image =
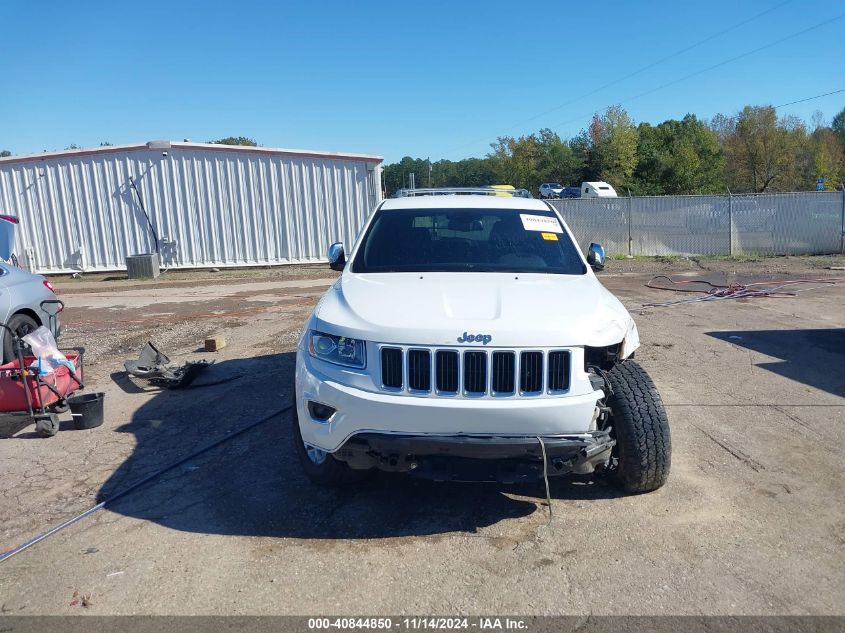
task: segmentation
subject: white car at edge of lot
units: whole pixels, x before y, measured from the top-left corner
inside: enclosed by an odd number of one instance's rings
[[[555,183],[542,183],[539,188],[540,199],[556,199],[561,197],[564,187],[559,183],[553,182]]]
[[[306,474],[316,483],[337,484],[355,481],[371,469],[402,472],[438,480],[520,482],[557,474],[605,472],[630,493],[653,491],[665,482],[671,462],[671,438],[665,410],[652,380],[632,358],[640,343],[636,325],[622,303],[600,284],[593,270],[604,266],[604,250],[594,243],[585,259],[565,222],[546,201],[485,195],[428,195],[418,192],[408,197],[383,201],[369,217],[348,257],[340,242],[329,247],[330,266],[343,272],[308,317],[296,356],[292,437]]]

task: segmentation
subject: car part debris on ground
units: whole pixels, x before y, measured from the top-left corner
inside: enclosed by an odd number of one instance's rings
[[[659,303],[647,303],[642,307],[666,307],[683,304],[728,299],[759,298],[763,297],[774,298],[794,297],[801,292],[832,286],[839,282],[845,281],[843,277],[816,279],[777,280],[744,284],[734,283],[724,285],[716,284],[703,279],[691,279],[679,280],[663,275],[659,275],[650,279],[644,286],[652,289],[686,293],[695,293],[700,296]],[[655,285],[657,280],[665,280],[669,285]]]
[[[171,365],[168,357],[157,349],[151,342],[147,342],[143,348],[138,359],[125,361],[124,366],[126,370],[130,375],[147,380],[152,384],[173,389],[189,388],[199,374],[214,363],[204,360],[187,362],[180,366]]]

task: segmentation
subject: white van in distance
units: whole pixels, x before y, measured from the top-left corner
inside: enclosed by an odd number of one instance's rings
[[[581,198],[592,197],[618,197],[616,192],[610,184],[602,181],[595,182],[583,182],[581,186]]]

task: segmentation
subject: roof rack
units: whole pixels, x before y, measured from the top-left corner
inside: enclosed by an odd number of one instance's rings
[[[527,189],[500,189],[492,187],[446,187],[442,188],[430,188],[400,189],[394,194],[394,198],[410,197],[432,195],[472,195],[505,196],[509,195],[513,197],[530,198],[532,197]]]

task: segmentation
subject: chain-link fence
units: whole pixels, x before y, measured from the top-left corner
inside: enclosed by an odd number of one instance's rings
[[[702,196],[678,196],[566,199],[549,201],[560,211],[584,249],[593,241],[601,243],[610,255],[648,255],[827,254],[845,252],[845,192],[802,192],[773,194]]]

